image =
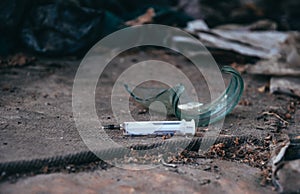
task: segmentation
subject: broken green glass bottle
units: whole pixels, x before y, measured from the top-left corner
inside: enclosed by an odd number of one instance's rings
[[[224,118],[227,114],[231,112],[238,103],[240,99],[244,89],[244,83],[242,78],[240,74],[236,70],[229,66],[225,66],[221,69],[223,73],[231,74],[231,79],[229,84],[224,92],[218,98],[211,102],[207,104],[203,104],[199,102],[191,102],[184,104],[179,104],[179,100],[181,95],[185,89],[183,85],[179,84],[172,88],[167,89],[159,91],[154,95],[146,98],[138,96],[130,89],[128,85],[125,85],[125,88],[133,98],[134,100],[148,108],[154,102],[158,101],[164,104],[167,110],[167,114],[173,114],[179,119],[191,120],[194,119],[198,126],[206,126],[210,124],[218,121]]]

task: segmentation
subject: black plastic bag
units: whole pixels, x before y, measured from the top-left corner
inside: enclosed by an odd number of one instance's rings
[[[27,5],[26,0],[1,0],[0,3],[0,55],[4,55],[8,54],[13,51],[15,45],[18,41],[18,39],[17,39],[20,28],[22,22],[23,14],[25,10]]]
[[[146,0],[142,1],[136,0],[129,1],[125,0],[34,0],[30,1],[22,0],[5,0],[0,3],[0,28],[1,32],[0,41],[0,54],[4,52],[8,54],[12,51],[16,42],[19,47],[24,46],[37,53],[52,56],[83,54],[98,41],[105,36],[124,27],[126,21],[133,19],[142,14],[151,7],[155,9],[156,15],[153,19],[154,23],[184,27],[192,18],[188,16],[183,12],[172,9],[172,6],[176,4],[178,0],[162,0],[158,1]]]
[[[48,55],[67,55],[85,51],[90,47],[98,40],[106,35],[115,31],[122,27],[122,20],[108,12],[79,6],[74,4],[58,3],[36,6],[32,8],[24,23],[21,35],[23,43],[36,52]]]

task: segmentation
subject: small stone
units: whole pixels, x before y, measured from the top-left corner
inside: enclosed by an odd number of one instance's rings
[[[205,185],[210,183],[212,181],[209,179],[204,179],[199,181],[201,182],[198,184],[202,185]]]
[[[211,166],[207,165],[206,165],[203,170],[206,171],[207,171],[211,170]]]
[[[285,113],[285,118],[287,119],[291,119],[292,118],[291,114],[287,113],[286,115]]]

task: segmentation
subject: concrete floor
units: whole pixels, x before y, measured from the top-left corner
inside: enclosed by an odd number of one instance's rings
[[[71,153],[89,149],[82,140],[77,130],[73,119],[72,106],[72,90],[73,82],[80,60],[68,59],[53,60],[55,59],[38,58],[35,62],[25,66],[0,68],[0,162],[14,161],[24,159],[40,158]],[[147,171],[137,171],[125,170],[114,167],[110,167],[103,171],[101,167],[91,170],[84,170],[70,174],[63,170],[53,174],[37,175],[35,173],[16,176],[9,179],[4,179],[0,185],[0,191],[4,193],[37,193],[41,192],[50,193],[76,193],[85,192],[94,193],[129,192],[134,193],[143,191],[148,192],[154,192],[158,191],[167,192],[175,191],[180,192],[210,192],[217,193],[221,192],[230,193],[236,192],[261,193],[274,193],[271,186],[264,187],[260,186],[260,169],[236,162],[217,159],[197,159],[198,166],[194,164],[179,164],[177,169],[161,167]],[[221,133],[231,135],[250,135],[260,138],[277,133],[285,133],[300,134],[298,114],[300,109],[300,101],[285,95],[274,95],[267,92],[258,92],[258,88],[268,84],[268,77],[243,74],[245,85],[245,90],[240,103],[226,118]],[[134,63],[148,59],[162,60],[171,63],[188,75],[194,83],[198,83],[195,87],[199,93],[200,99],[207,100],[208,93],[199,91],[207,91],[207,87],[202,77],[197,73],[189,62],[182,57],[166,51],[165,50],[133,50],[118,57],[112,61],[110,66],[105,70],[101,79],[104,84],[96,88],[96,106],[99,119],[105,124],[111,124],[116,122],[109,103],[109,96],[114,83],[122,71]],[[257,118],[265,111],[274,111],[288,121],[290,126],[286,129],[276,128],[277,132],[266,126],[266,120]],[[116,142],[126,145],[143,142],[144,143],[162,141],[162,138],[123,138],[121,132],[108,132],[109,136]],[[143,120],[149,118],[149,113],[140,111],[144,108],[130,100],[131,115],[136,119]],[[207,165],[212,166],[217,166],[219,170],[212,169],[208,170],[202,168]],[[198,131],[204,133],[204,128],[199,128]],[[294,107],[294,111],[290,111],[291,103]],[[168,119],[177,119],[173,116]],[[228,81],[229,77],[224,78]],[[263,126],[263,130],[259,126]]]

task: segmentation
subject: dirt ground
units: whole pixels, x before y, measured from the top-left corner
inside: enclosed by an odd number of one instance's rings
[[[7,193],[33,193],[43,192],[48,193],[55,193],[59,191],[63,193],[76,192],[104,193],[119,192],[153,192],[158,191],[197,192],[230,193],[235,192],[264,193],[275,193],[274,189],[269,180],[264,180],[263,172],[267,169],[266,164],[270,156],[270,150],[266,147],[248,144],[257,152],[265,153],[266,158],[264,164],[253,162],[247,153],[242,157],[233,157],[233,153],[242,149],[238,145],[236,149],[219,148],[215,147],[206,158],[185,156],[190,159],[176,161],[177,168],[163,166],[147,171],[137,171],[125,170],[96,162],[76,166],[69,164],[52,169],[44,169],[40,171],[9,175],[1,174],[0,192]],[[0,66],[0,163],[11,161],[23,160],[61,155],[87,150],[87,146],[83,142],[77,130],[73,119],[72,106],[72,91],[73,81],[81,59],[74,58],[54,59],[38,57],[33,61],[21,66]],[[241,101],[231,113],[227,114],[221,134],[250,136],[263,140],[275,135],[288,134],[299,134],[300,100],[284,95],[269,94],[268,88],[269,77],[249,75],[245,71],[242,75],[245,83],[245,89]],[[209,93],[203,77],[197,72],[191,63],[183,57],[162,49],[135,49],[125,53],[113,60],[100,79],[103,84],[96,89],[96,107],[98,116],[103,124],[117,124],[111,110],[109,98],[114,82],[122,72],[132,64],[148,59],[153,59],[165,61],[174,65],[185,73],[195,85],[200,100],[208,101]],[[151,138],[144,137],[140,138],[123,137],[121,131],[107,131],[114,141],[125,145],[164,141],[161,137]],[[131,99],[130,106],[132,116],[139,120],[149,120],[149,112]],[[205,127],[197,129],[198,133],[205,133]],[[266,86],[266,91],[258,91],[262,86]],[[261,162],[263,158],[259,157],[253,159]],[[224,75],[227,84],[230,77]],[[176,120],[175,116],[167,119]],[[217,150],[226,151],[220,154]],[[230,65],[233,60],[225,64]],[[283,120],[278,119],[275,114]]]

